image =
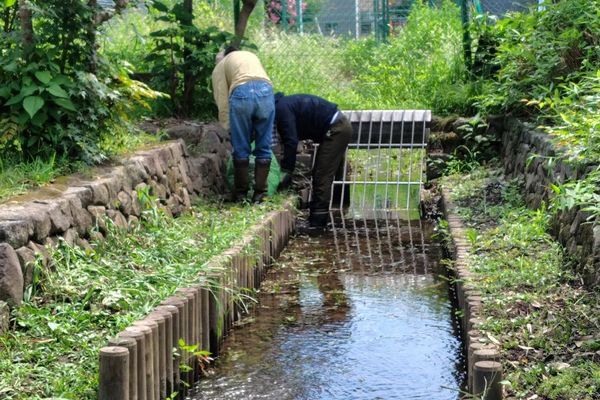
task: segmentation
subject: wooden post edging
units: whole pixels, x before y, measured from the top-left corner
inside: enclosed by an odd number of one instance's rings
[[[467,391],[485,400],[501,400],[503,396],[502,386],[500,383],[503,371],[501,362],[502,358],[497,343],[493,343],[480,329],[485,317],[482,315],[484,296],[474,286],[472,282],[473,274],[470,270],[468,256],[470,249],[465,233],[466,229],[461,218],[454,212],[456,208],[450,199],[450,192],[446,189],[442,189],[442,209],[446,217],[451,243],[448,248],[454,260],[454,268],[450,269],[454,276],[454,283],[457,305],[461,313],[460,322],[467,367]]]
[[[100,350],[99,400],[159,400],[170,398],[176,393],[175,399],[184,399],[187,391],[200,377],[201,361],[192,350],[208,350],[213,358],[217,356],[224,338],[245,311],[236,295],[250,293],[259,288],[266,275],[267,270],[282,252],[295,228],[295,202],[290,198],[281,210],[270,212],[261,222],[250,228],[244,237],[229,249],[207,262],[199,272],[198,282],[190,287],[180,288],[170,297],[164,300],[143,319],[133,323],[108,342],[109,346]],[[180,348],[179,340],[184,340],[188,350]]]

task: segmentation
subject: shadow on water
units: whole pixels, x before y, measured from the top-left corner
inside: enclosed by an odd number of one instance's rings
[[[432,226],[421,221],[337,219],[332,231],[316,235],[299,234],[290,243],[261,287],[258,304],[250,316],[243,320],[227,337],[221,354],[210,374],[199,383],[190,398],[195,400],[224,399],[314,400],[319,399],[412,399],[447,400],[459,398],[459,389],[464,379],[464,362],[455,324],[451,302],[443,268],[439,264],[441,247],[431,240]]]

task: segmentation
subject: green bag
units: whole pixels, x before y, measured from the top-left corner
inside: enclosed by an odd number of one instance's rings
[[[269,173],[267,180],[267,193],[270,197],[275,194],[280,181],[281,171],[280,166],[273,152],[271,152],[271,161]],[[232,157],[230,157],[227,164],[227,172],[226,172],[228,187],[232,191],[234,183],[233,170],[234,170]],[[254,174],[255,158],[252,154],[249,161],[250,189],[252,190],[254,186]],[[252,148],[254,148],[253,144]]]

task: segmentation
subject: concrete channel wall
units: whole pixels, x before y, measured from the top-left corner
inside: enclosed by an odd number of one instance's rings
[[[237,293],[258,289],[272,260],[279,256],[295,227],[294,208],[290,200],[282,210],[270,213],[262,222],[251,228],[240,242],[207,263],[206,273],[200,276],[197,285],[177,290],[175,295],[165,300],[142,320],[136,322],[108,342],[109,346],[100,350],[99,400],[157,400],[169,398],[173,393],[177,393],[177,398],[184,398],[187,389],[199,379],[201,359],[190,350],[179,346],[179,339],[183,339],[187,345],[197,345],[198,349],[210,351],[213,357],[218,355],[224,337],[243,313],[243,305],[235,299]],[[174,354],[173,349],[181,349]]]
[[[524,182],[525,199],[529,207],[538,209],[544,202],[547,206],[553,193],[551,185],[582,178],[597,166],[584,164],[576,166],[566,161],[564,153],[554,145],[549,136],[518,120],[509,118],[498,121],[500,125],[495,130],[502,132],[502,157],[505,171],[508,177],[521,178]],[[573,259],[576,271],[581,274],[589,287],[596,287],[600,282],[600,219],[590,219],[590,214],[577,207],[558,212],[551,222],[551,233],[564,247],[568,256]]]

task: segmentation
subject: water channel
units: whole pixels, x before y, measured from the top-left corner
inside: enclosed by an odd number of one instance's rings
[[[444,271],[440,263],[440,246],[431,240],[432,226],[421,221],[410,222],[388,219],[375,221],[338,219],[332,231],[317,235],[300,232],[290,243],[261,287],[258,304],[250,315],[239,323],[225,340],[222,352],[208,376],[201,380],[189,398],[193,400],[227,399],[310,400],[326,399],[339,400],[409,399],[452,400],[460,398],[459,391],[464,379],[463,357]]]

